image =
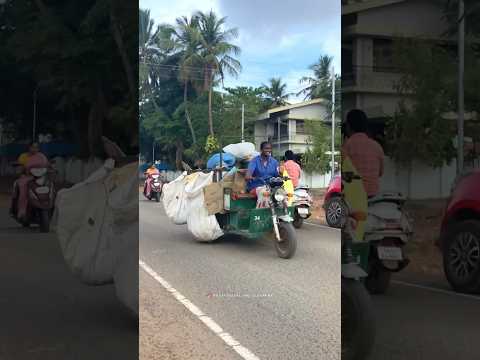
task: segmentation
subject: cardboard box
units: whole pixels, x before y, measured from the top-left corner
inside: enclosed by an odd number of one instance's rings
[[[212,183],[204,188],[204,196],[205,206],[207,210],[209,215],[213,215],[217,213],[222,213],[224,209],[223,208],[223,191],[224,187],[221,181],[218,183]]]

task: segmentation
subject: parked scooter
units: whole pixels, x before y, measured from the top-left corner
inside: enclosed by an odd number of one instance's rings
[[[160,179],[160,174],[150,174],[149,176],[148,174],[144,184],[144,196],[149,200],[155,199],[156,202],[159,202],[163,186],[163,182],[161,178]],[[148,181],[150,181],[150,191],[146,190],[148,189],[147,184]]]
[[[368,215],[364,212],[353,212],[346,202],[347,217],[341,235],[341,306],[342,310],[341,315],[341,335],[342,333],[341,345],[342,359],[351,360],[363,360],[367,358],[373,348],[375,336],[375,324],[371,299],[363,283],[363,281],[367,278],[367,274],[359,264],[353,251],[353,241],[355,237],[355,230],[359,221],[364,221]],[[342,175],[342,182],[345,181],[349,182],[360,179],[351,174],[347,173]],[[358,259],[363,263],[367,259]]]
[[[311,207],[313,206],[313,202],[309,187],[305,185],[302,185],[295,188],[293,196],[293,205],[295,210],[294,215],[294,219],[293,224],[295,228],[299,228],[303,225],[303,221],[311,216]]]
[[[413,235],[413,231],[410,218],[403,208],[406,198],[397,192],[384,192],[368,200],[368,217],[365,230],[365,241],[370,243],[370,253],[368,265],[368,276],[365,283],[369,292],[373,294],[382,294],[386,292],[390,284],[391,274],[403,270],[410,262],[406,257],[404,249],[406,245]]]
[[[12,214],[16,221],[20,223],[23,227],[28,227],[32,224],[39,224],[41,232],[49,232],[50,228],[50,223],[53,213],[56,195],[56,190],[52,176],[55,172],[44,167],[38,168],[30,168],[30,174],[34,177],[28,184],[28,198],[27,211],[25,216],[22,220],[18,216],[18,190],[17,183],[14,184],[13,195],[14,197],[12,205]]]

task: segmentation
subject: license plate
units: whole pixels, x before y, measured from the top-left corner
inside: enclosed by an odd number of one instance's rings
[[[308,215],[309,211],[309,209],[307,208],[299,208],[297,209],[299,214],[302,215]]]
[[[380,260],[397,260],[399,261],[403,259],[402,251],[401,248],[397,247],[387,247],[379,246],[377,249],[378,255]]]

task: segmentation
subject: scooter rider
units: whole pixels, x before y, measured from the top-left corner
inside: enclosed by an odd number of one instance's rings
[[[24,153],[18,158],[18,162],[22,168],[22,173],[19,179],[17,179],[14,186],[17,190],[12,199],[12,205],[10,211],[11,215],[16,217],[21,220],[26,216],[28,197],[28,184],[33,178],[30,174],[30,169],[37,167],[50,167],[49,161],[45,155],[40,152],[39,144],[33,141],[29,146],[28,152]],[[17,215],[13,211],[15,204],[17,209]]]
[[[378,194],[380,179],[383,175],[384,167],[384,153],[382,147],[374,140],[368,137],[366,133],[368,121],[366,114],[362,110],[354,109],[347,114],[345,125],[345,134],[347,138],[342,148],[343,154],[348,157],[362,178],[365,189],[369,198],[373,197]]]
[[[157,175],[161,173],[159,171],[155,164],[152,164],[145,172],[145,174],[147,177],[145,184],[145,195],[147,196],[150,194],[151,190],[151,185],[153,180],[152,175]]]

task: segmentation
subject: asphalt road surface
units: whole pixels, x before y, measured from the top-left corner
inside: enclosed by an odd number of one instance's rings
[[[298,231],[298,248],[294,258],[287,260],[278,258],[270,239],[257,240],[235,239],[211,244],[197,243],[183,225],[173,225],[165,215],[161,204],[140,200],[140,258],[154,273],[150,274],[140,269],[140,337],[141,359],[242,359],[239,355],[212,330],[215,326],[209,327],[167,291],[160,281],[165,281],[199,309],[249,352],[244,358],[258,359],[285,360],[340,359],[340,244],[338,231],[323,227],[306,225]]]
[[[400,273],[395,277],[391,287],[387,294],[374,296],[373,303],[377,312],[377,338],[372,360],[431,360],[467,360],[480,359],[480,347],[477,343],[480,339],[480,297],[458,294],[450,290],[449,286],[443,278],[426,278],[420,275]]]
[[[58,241],[53,234],[40,234],[38,228],[24,229],[8,217],[8,196],[0,194],[0,360],[75,360],[136,359],[138,355],[138,328],[136,322],[117,299],[113,285],[93,287],[84,285],[72,276],[64,261]]]

